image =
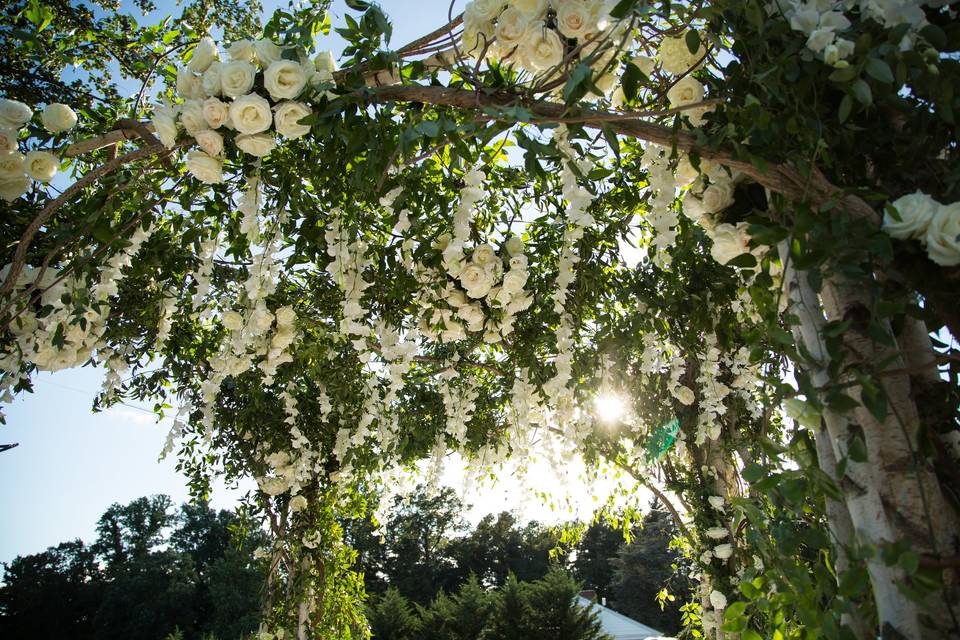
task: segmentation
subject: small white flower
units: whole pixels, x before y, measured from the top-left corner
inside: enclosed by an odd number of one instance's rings
[[[276,146],[276,142],[273,135],[266,133],[259,133],[257,134],[248,134],[238,136],[235,140],[237,147],[246,153],[254,156],[261,157],[268,155]]]
[[[25,156],[17,151],[11,153],[0,155],[0,180],[8,180],[17,179],[23,177],[25,173]]]
[[[506,251],[509,256],[514,257],[524,253],[525,247],[523,240],[518,236],[512,236],[505,244]]]
[[[193,55],[187,67],[192,71],[198,73],[204,73],[212,63],[219,58],[219,52],[217,47],[213,40],[208,36],[204,36],[193,50]]]
[[[499,14],[507,3],[506,0],[474,0],[468,4],[468,11],[472,20],[489,21],[495,19]]]
[[[835,36],[834,32],[832,30],[824,29],[817,29],[810,34],[807,43],[807,47],[817,53],[821,53],[826,47],[834,42]]]
[[[212,129],[218,129],[229,121],[230,111],[229,105],[215,97],[209,97],[203,103],[203,116],[208,126]]]
[[[717,610],[722,610],[726,608],[727,604],[727,600],[724,594],[714,589],[710,594],[709,599],[712,607]]]
[[[556,15],[557,27],[561,34],[570,39],[576,39],[587,35],[596,30],[596,21],[592,5],[578,0],[563,0],[556,8]]]
[[[686,43],[686,32],[675,38],[664,37],[661,43],[659,54],[661,65],[664,71],[676,75],[683,74],[699,62],[704,53],[702,43],[695,52],[691,54]]]
[[[0,99],[0,128],[5,129],[20,130],[31,118],[33,113],[32,109],[22,102],[10,99]]]
[[[718,511],[723,512],[725,511],[725,498],[721,496],[711,496],[707,498],[708,502],[712,508]]]
[[[244,320],[242,314],[233,310],[229,310],[224,312],[221,320],[225,328],[232,331],[238,331],[242,329],[244,324]]]
[[[729,533],[727,529],[723,527],[713,527],[704,531],[704,535],[708,538],[717,540],[722,539],[728,537]]]
[[[264,84],[272,99],[276,101],[284,99],[296,99],[306,86],[307,79],[306,75],[298,63],[288,60],[280,60],[271,63],[264,73]]]
[[[671,108],[678,108],[701,102],[704,97],[704,87],[698,80],[688,75],[683,78],[667,91],[667,97]]]
[[[209,184],[221,183],[223,179],[222,162],[218,159],[210,156],[202,151],[194,151],[188,152],[186,163],[187,170],[199,180],[204,183]]]
[[[478,265],[471,264],[462,271],[459,277],[461,284],[466,291],[468,296],[475,299],[482,298],[489,293],[493,285],[493,280],[489,273],[482,267]]]
[[[695,394],[693,390],[686,386],[680,384],[673,392],[673,396],[684,405],[689,406],[695,401]]]
[[[318,53],[314,60],[315,69],[319,72],[325,72],[332,75],[337,69],[337,65],[334,57],[331,51],[327,50]]]
[[[484,244],[476,247],[473,252],[471,260],[475,264],[485,266],[499,260],[493,247],[488,244]]]
[[[525,271],[519,270],[512,270],[503,277],[502,290],[510,294],[514,294],[522,291],[528,279],[528,275]]]
[[[296,513],[305,509],[308,505],[307,499],[301,495],[297,495],[291,499],[289,504],[291,512]]]
[[[712,183],[703,193],[701,199],[705,210],[709,213],[716,213],[728,207],[734,203],[734,192],[732,183],[728,181],[720,181]]]
[[[44,127],[49,131],[53,133],[58,133],[72,129],[77,123],[78,119],[77,114],[68,105],[60,103],[52,103],[43,108],[41,117]]]
[[[713,554],[716,558],[721,560],[725,560],[731,557],[733,553],[733,545],[729,543],[718,545],[713,548]]]
[[[926,241],[928,254],[931,260],[942,266],[955,266],[960,264],[960,203],[954,203],[950,205],[943,205],[932,219],[926,233]]]
[[[45,183],[50,182],[56,174],[60,164],[58,158],[50,152],[44,151],[32,151],[26,154],[24,165],[24,169],[29,176],[35,180]]]

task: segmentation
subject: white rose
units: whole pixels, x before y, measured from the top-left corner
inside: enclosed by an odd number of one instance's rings
[[[678,75],[686,72],[699,62],[704,53],[702,43],[695,53],[690,53],[685,40],[686,32],[675,38],[664,37],[660,44],[659,56],[663,70],[674,75]]]
[[[900,240],[919,239],[925,243],[927,230],[934,216],[939,210],[941,205],[928,195],[916,190],[915,193],[903,196],[890,203],[897,211],[901,220],[896,220],[888,213],[884,214],[882,227],[885,232],[892,237]]]
[[[188,64],[189,69],[197,73],[203,73],[213,62],[219,58],[219,54],[217,46],[209,36],[204,36],[194,49],[192,58]]]
[[[514,8],[532,19],[538,19],[543,17],[547,10],[547,0],[511,0],[510,3],[511,8]]]
[[[244,61],[248,62],[253,60],[256,55],[256,49],[253,42],[247,39],[242,39],[231,44],[227,49],[227,53],[232,61]]]
[[[209,97],[203,103],[203,116],[208,126],[212,129],[217,129],[228,122],[230,113],[229,109],[229,105],[214,97]]]
[[[488,244],[484,244],[476,247],[473,252],[472,257],[472,263],[484,266],[492,263],[497,260],[496,252],[493,247]]]
[[[299,121],[311,114],[311,109],[300,102],[287,101],[280,104],[277,108],[274,116],[275,126],[278,133],[287,138],[294,139],[310,133],[310,126],[299,124]]]
[[[711,496],[707,498],[707,500],[711,507],[721,512],[725,511],[724,504],[725,506],[725,498],[721,496]]]
[[[809,36],[807,43],[807,47],[814,52],[819,53],[823,51],[826,47],[834,42],[835,36],[834,32],[826,29],[815,29]]]
[[[275,43],[268,39],[261,39],[254,42],[257,58],[262,68],[266,68],[271,64],[282,59],[282,49]]]
[[[942,205],[931,221],[926,233],[926,241],[928,254],[931,260],[942,266],[955,266],[960,264],[960,203],[954,203],[949,205]]]
[[[232,124],[240,134],[250,134],[259,133],[269,129],[272,122],[272,114],[269,103],[266,99],[256,94],[249,94],[234,99],[230,107],[230,119]]]
[[[548,28],[541,22],[537,22],[530,25],[527,37],[523,44],[522,52],[525,65],[536,70],[546,70],[559,64],[563,60],[564,48],[563,42],[556,31]]]
[[[504,0],[475,0],[468,5],[467,11],[472,19],[483,21],[490,21],[497,17],[503,8],[508,3]]]
[[[716,558],[721,560],[725,560],[731,557],[733,553],[733,545],[729,543],[725,543],[717,546],[713,548],[713,554]]]
[[[710,594],[709,599],[712,607],[717,610],[723,610],[727,605],[727,600],[724,594],[714,589]]]
[[[202,99],[205,97],[201,78],[193,73],[188,68],[181,68],[177,70],[176,89],[177,93],[184,99]]]
[[[244,95],[250,92],[254,84],[256,74],[256,70],[249,62],[236,60],[226,64],[220,69],[222,94],[229,97],[236,97]]]
[[[716,226],[712,232],[713,245],[711,249],[711,255],[720,264],[726,264],[741,254],[749,252],[748,243],[749,237],[740,226],[746,223],[740,223],[736,226],[724,223]]]
[[[21,196],[29,189],[30,183],[30,179],[25,176],[20,176],[15,178],[5,179],[0,179],[0,195],[6,202],[12,202]]]
[[[49,132],[56,133],[66,131],[72,128],[77,124],[78,118],[76,113],[67,105],[60,103],[52,103],[43,108],[41,117],[44,126]]]
[[[483,52],[485,47],[487,47],[487,53],[491,52],[489,46],[494,43],[495,31],[495,26],[493,22],[488,20],[472,19],[465,18],[464,23],[464,30],[461,37],[461,48],[468,56],[477,57]]]
[[[13,152],[6,154],[0,155],[0,179],[5,180],[10,180],[23,177],[25,173],[25,156],[18,152]]]
[[[458,308],[468,303],[466,296],[460,289],[452,289],[446,297],[446,301],[450,306]]]
[[[515,56],[514,50],[521,46],[526,40],[531,18],[512,6],[504,11],[499,17],[495,31],[496,42],[501,57],[506,57],[512,54]]]
[[[509,259],[509,263],[511,270],[525,270],[528,264],[528,260],[526,256],[522,254],[513,256]]]
[[[686,386],[681,385],[673,391],[673,396],[684,405],[687,406],[691,405],[695,399],[695,395],[693,390]]]
[[[504,246],[508,255],[513,256],[517,256],[524,253],[525,247],[523,240],[518,236],[513,236],[508,239]]]
[[[272,134],[264,133],[241,135],[236,138],[235,142],[238,148],[250,155],[261,157],[268,155],[276,146],[276,142]]]
[[[704,96],[704,86],[697,80],[688,74],[668,90],[667,97],[672,109],[685,106],[702,101]]]
[[[288,60],[282,60],[271,63],[264,73],[264,83],[265,87],[275,101],[283,99],[294,99],[301,93],[307,82],[306,74],[298,63]]]
[[[202,182],[208,184],[215,184],[223,181],[223,173],[222,162],[217,158],[212,157],[202,151],[190,151],[187,155],[186,166],[189,172]]]
[[[204,104],[202,100],[195,99],[186,101],[183,106],[180,115],[180,121],[184,129],[191,135],[208,127],[204,113]]]
[[[207,96],[219,96],[222,92],[222,77],[223,63],[215,60],[204,72],[202,76],[202,85],[204,92]]]
[[[337,64],[331,51],[320,51],[314,60],[314,64],[318,72],[324,72],[332,74],[337,70]]]
[[[32,109],[23,103],[12,99],[0,99],[0,128],[18,130],[24,126],[32,117]]]
[[[461,305],[458,309],[457,316],[469,325],[475,325],[479,322],[483,322],[484,315],[479,303]]]
[[[565,0],[556,8],[557,29],[566,37],[572,39],[583,37],[596,30],[596,22],[592,6],[580,0]]]
[[[17,132],[9,129],[6,130],[0,129],[0,155],[12,153],[18,150],[18,136]]]
[[[194,137],[197,143],[205,153],[211,156],[218,156],[222,153],[224,143],[222,135],[210,129],[204,129],[195,133]]]
[[[482,298],[489,292],[493,284],[492,278],[483,267],[476,265],[469,265],[460,274],[459,279],[461,284],[471,298]]]
[[[528,275],[525,271],[519,270],[512,270],[504,275],[502,286],[502,290],[512,294],[522,291],[528,279]]]
[[[699,176],[699,172],[694,168],[692,164],[686,156],[682,156],[678,161],[674,173],[675,178],[678,186],[685,186],[690,184]]]
[[[716,213],[730,206],[734,201],[733,185],[728,181],[718,181],[710,185],[703,193],[701,197],[704,208],[709,213]]]
[[[722,539],[728,537],[729,533],[727,529],[722,527],[712,527],[703,532],[707,538],[714,539]]]
[[[51,153],[46,151],[32,151],[26,154],[24,165],[24,169],[29,176],[35,180],[46,183],[52,180],[56,174],[59,167],[59,161],[57,157]]]
[[[167,114],[161,113],[155,113],[152,122],[156,134],[160,141],[167,149],[171,149],[175,144],[179,128],[175,120]]]
[[[289,504],[291,512],[296,513],[305,509],[308,505],[307,499],[301,495],[297,495],[291,499]]]
[[[649,77],[652,73],[655,67],[655,60],[649,56],[640,55],[631,59],[631,63],[647,76]]]

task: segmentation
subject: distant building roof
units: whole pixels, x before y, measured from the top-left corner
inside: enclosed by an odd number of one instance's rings
[[[593,608],[597,613],[604,632],[616,640],[651,640],[664,638],[660,632],[656,630],[582,596],[578,596],[577,600],[579,605],[585,608]]]

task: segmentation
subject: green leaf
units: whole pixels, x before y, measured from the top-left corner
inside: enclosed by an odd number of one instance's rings
[[[762,640],[762,637],[759,633],[752,629],[746,629],[742,631],[740,638],[742,640]]]
[[[698,31],[694,29],[689,29],[685,36],[685,42],[688,49],[691,54],[696,54],[700,48],[701,40]]]
[[[861,397],[863,404],[870,412],[877,421],[884,422],[888,412],[887,400],[885,395],[883,389],[871,381],[866,381],[863,385],[861,391]]]
[[[753,268],[757,266],[757,260],[751,253],[744,253],[734,258],[726,263],[726,266],[741,268]]]
[[[870,105],[872,102],[872,93],[870,87],[862,78],[858,78],[851,86],[851,90],[858,101],[865,105]]]
[[[851,459],[856,462],[862,463],[868,461],[868,454],[865,442],[860,435],[856,435],[851,438],[848,444],[848,454]]]
[[[755,463],[749,463],[744,468],[742,475],[743,479],[751,483],[755,482],[767,475],[767,471],[761,466]]]
[[[621,82],[626,100],[631,101],[635,99],[640,85],[646,78],[641,70],[635,64],[628,63],[621,78]]]
[[[622,19],[632,12],[635,6],[638,2],[638,0],[621,0],[610,10],[609,15],[614,18],[618,19]]]
[[[868,58],[865,65],[865,69],[868,75],[881,82],[886,83],[894,83],[894,75],[888,64],[884,60],[877,58]]]
[[[838,110],[838,119],[841,124],[847,120],[852,110],[853,102],[849,94],[845,94],[840,103]]]

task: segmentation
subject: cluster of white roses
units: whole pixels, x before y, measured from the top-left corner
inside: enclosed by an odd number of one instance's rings
[[[895,218],[889,210],[883,216],[883,230],[892,237],[902,240],[918,240],[925,248],[930,259],[942,266],[955,266],[960,264],[960,202],[944,205],[918,190],[917,192],[899,198],[891,203],[900,219]]]
[[[500,255],[491,244],[481,244],[471,248],[467,247],[473,212],[484,193],[482,188],[484,173],[474,168],[465,174],[459,202],[453,217],[453,232],[440,237],[434,246],[441,251],[443,271],[420,264],[415,265],[415,276],[422,286],[417,301],[422,311],[419,326],[420,333],[431,339],[449,342],[466,338],[467,332],[482,333],[485,342],[496,343],[512,333],[516,314],[529,308],[534,298],[524,289],[528,278],[528,263],[522,239],[513,235],[502,244]]]
[[[313,112],[305,101],[321,85],[334,83],[335,60],[330,52],[321,52],[315,59],[287,60],[289,53],[270,40],[239,40],[227,49],[228,60],[221,62],[218,48],[211,38],[205,36],[194,49],[188,63],[177,71],[176,91],[183,102],[177,105],[165,104],[155,106],[153,122],[158,137],[167,148],[173,148],[181,128],[193,137],[200,149],[187,153],[187,169],[200,181],[211,184],[223,181],[224,135],[229,135],[238,149],[249,155],[260,157],[268,155],[276,146],[275,132],[287,139],[296,139],[309,133],[311,127],[300,122]],[[256,88],[262,85],[269,97],[256,93]]]
[[[661,41],[658,54],[661,70],[666,73],[683,77],[673,82],[667,92],[667,99],[671,108],[683,108],[703,101],[705,97],[705,87],[691,73],[701,62],[705,54],[704,46],[699,43],[696,50],[691,52],[687,44],[686,31],[675,37],[664,37]],[[708,105],[684,110],[683,113],[695,127],[702,123],[704,114],[711,109]],[[649,76],[647,69],[653,67],[650,59],[641,57],[633,61]]]
[[[888,28],[892,28],[902,24],[909,24],[910,28],[899,44],[900,50],[910,50],[914,45],[916,34],[927,22],[922,6],[940,7],[947,3],[941,0],[775,0],[766,6],[770,15],[783,16],[788,20],[792,29],[804,33],[807,37],[807,48],[819,56],[826,64],[839,68],[850,66],[846,60],[854,51],[855,44],[852,40],[841,37],[837,34],[851,28],[852,22],[847,14],[857,11],[861,19],[872,19]]]
[[[55,177],[60,165],[60,160],[54,153],[42,150],[34,150],[24,154],[19,151],[19,133],[33,117],[33,109],[21,102],[10,99],[0,99],[0,197],[9,202],[16,200],[29,189],[31,179],[43,183],[48,183]],[[52,103],[45,106],[41,115],[42,124],[51,133],[67,132],[77,124],[77,115],[69,106],[59,103]]]

